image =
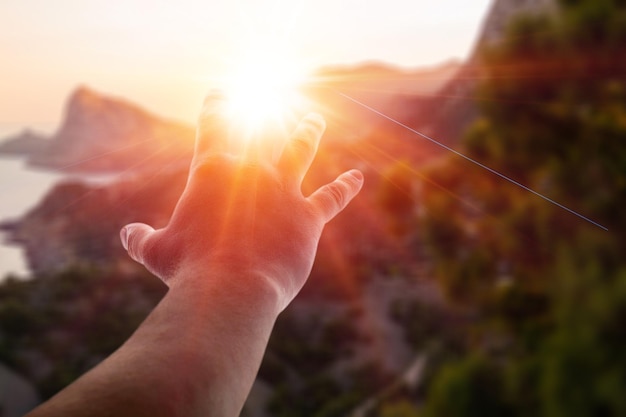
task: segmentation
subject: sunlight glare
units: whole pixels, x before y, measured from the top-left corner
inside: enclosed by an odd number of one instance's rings
[[[227,76],[223,87],[228,101],[228,112],[231,119],[251,132],[257,131],[268,123],[280,123],[297,108],[301,99],[298,89],[305,79],[304,71],[295,60],[291,59],[279,48],[269,42],[265,42],[249,49],[233,62],[233,67]]]

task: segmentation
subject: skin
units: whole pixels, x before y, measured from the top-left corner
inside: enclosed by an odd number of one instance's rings
[[[116,352],[54,397],[30,413],[28,417],[74,416],[238,416],[258,371],[273,325],[278,315],[300,291],[311,270],[320,236],[325,224],[340,212],[359,191],[363,182],[363,175],[355,170],[347,172],[306,198],[301,191],[301,183],[315,155],[326,124],[319,114],[306,116],[293,133],[278,158],[273,160],[266,141],[245,147],[233,137],[225,111],[225,100],[218,93],[207,98],[198,126],[195,151],[186,187],[167,226],[159,231],[140,223],[126,225],[121,232],[121,239],[130,256],[166,283],[170,290],[138,329]]]

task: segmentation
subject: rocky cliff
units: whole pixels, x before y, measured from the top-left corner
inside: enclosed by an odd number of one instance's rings
[[[189,156],[193,146],[194,131],[191,127],[155,116],[137,106],[123,100],[102,95],[82,86],[72,94],[67,103],[62,124],[42,151],[32,156],[29,161],[33,165],[56,169],[63,169],[77,171],[104,171],[153,168]]]
[[[492,4],[490,9],[483,23],[471,60],[476,59],[477,52],[485,47],[501,41],[506,33],[507,27],[512,18],[521,14],[554,13],[558,12],[558,7],[557,0],[496,0]]]
[[[479,96],[476,89],[484,75],[485,69],[480,54],[488,47],[498,43],[504,39],[510,22],[516,17],[522,15],[545,14],[558,14],[558,0],[494,0],[484,20],[473,51],[465,64],[460,67],[454,76],[440,89],[429,97],[420,97],[404,99],[400,99],[398,106],[406,109],[397,116],[402,120],[425,133],[433,136],[443,143],[453,146],[461,140],[465,131],[478,116],[481,103],[485,98]]]
[[[0,143],[0,155],[25,156],[32,156],[48,146],[48,140],[42,135],[26,128],[24,131],[13,136],[7,138]]]

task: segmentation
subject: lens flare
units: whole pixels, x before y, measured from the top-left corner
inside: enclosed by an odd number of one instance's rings
[[[267,42],[251,47],[237,59],[233,62],[232,67],[225,79],[222,87],[226,95],[228,106],[228,114],[235,124],[243,125],[248,131],[255,132],[269,123],[280,123],[299,106],[302,98],[298,92],[299,87],[306,79],[305,71],[292,59],[278,48]]]

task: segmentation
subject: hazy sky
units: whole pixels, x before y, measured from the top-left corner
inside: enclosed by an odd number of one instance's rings
[[[211,88],[212,76],[225,70],[228,57],[262,35],[273,34],[286,39],[298,61],[311,68],[327,64],[348,64],[371,60],[384,61],[405,67],[431,66],[455,58],[467,57],[491,0],[314,0],[232,0],[210,1],[188,0],[169,1],[155,0],[0,0],[0,131],[27,125],[58,123],[65,99],[77,85],[84,84],[102,92],[126,97],[160,114],[189,121],[194,118],[204,93]]]

